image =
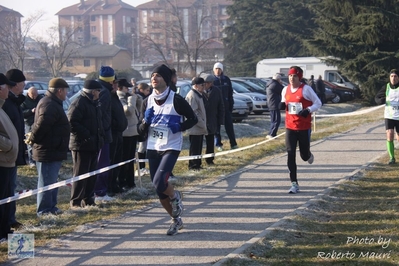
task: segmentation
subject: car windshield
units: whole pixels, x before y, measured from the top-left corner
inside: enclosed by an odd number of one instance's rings
[[[260,79],[248,79],[247,81],[252,83],[262,88],[265,88],[266,86],[266,82],[265,82]]]
[[[232,82],[232,86],[234,91],[238,93],[249,93],[252,91],[250,91],[243,86],[235,82]]]

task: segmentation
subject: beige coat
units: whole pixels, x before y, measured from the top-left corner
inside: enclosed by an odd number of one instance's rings
[[[197,116],[198,120],[198,123],[191,128],[186,131],[190,135],[206,135],[208,134],[207,130],[206,121],[206,111],[204,105],[203,97],[199,92],[194,89],[191,89],[186,96],[186,100],[190,105]]]
[[[119,99],[122,104],[126,118],[127,118],[128,124],[127,128],[123,131],[123,136],[126,137],[133,136],[137,136],[138,134],[137,130],[137,126],[139,119],[142,102],[142,98],[137,96],[136,94],[126,94],[125,92],[117,90],[117,94],[119,98]]]
[[[0,99],[0,167],[14,167],[17,157],[18,153],[18,149],[19,143],[18,134],[12,122],[9,117],[2,108],[5,101],[6,100]]]

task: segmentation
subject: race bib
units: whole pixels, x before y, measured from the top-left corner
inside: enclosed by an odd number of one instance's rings
[[[160,145],[164,145],[167,143],[169,130],[165,127],[151,127],[149,130],[148,142],[152,144],[157,146]]]
[[[300,102],[289,102],[287,106],[288,112],[290,114],[298,114],[303,108],[302,103]]]

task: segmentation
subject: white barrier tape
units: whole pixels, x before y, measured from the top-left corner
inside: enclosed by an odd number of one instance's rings
[[[24,190],[22,191],[17,193],[13,196],[0,200],[0,205],[31,196],[40,193],[72,183],[80,180],[85,179],[93,175],[99,174],[120,166],[127,163],[131,162],[135,160],[135,158],[123,162],[109,166],[90,172],[65,180],[42,187],[37,189],[29,190]]]
[[[336,117],[349,116],[353,116],[365,114],[379,109],[380,108],[386,106],[384,105],[385,104],[373,107],[366,109],[351,112],[336,114],[319,114],[316,112],[315,116],[318,117]]]
[[[31,196],[40,193],[59,187],[64,186],[83,179],[90,177],[90,176],[105,172],[114,168],[118,167],[135,160],[139,162],[148,162],[148,159],[141,159],[137,160],[135,158],[122,162],[87,173],[65,180],[37,189],[29,190],[23,190],[17,193],[13,196],[0,200],[0,205],[6,203]],[[275,137],[247,146],[240,148],[235,149],[216,153],[192,156],[183,156],[178,158],[177,160],[180,161],[195,159],[201,159],[206,158],[217,157],[241,151],[255,147],[261,145],[281,136],[285,134],[285,132],[280,134]],[[315,114],[316,117],[327,117],[350,116],[359,115],[364,114],[378,109],[386,105],[381,105],[371,108],[347,113],[335,114],[327,114],[323,115]]]

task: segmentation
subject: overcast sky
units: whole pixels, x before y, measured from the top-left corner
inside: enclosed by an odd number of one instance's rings
[[[0,0],[0,5],[14,10],[20,13],[25,17],[28,17],[36,13],[43,11],[46,13],[41,20],[33,29],[33,33],[36,35],[45,35],[46,29],[58,22],[57,17],[55,14],[62,9],[66,7],[71,5],[78,4],[81,0]],[[126,3],[135,7],[141,4],[152,1],[150,0],[122,0]]]

